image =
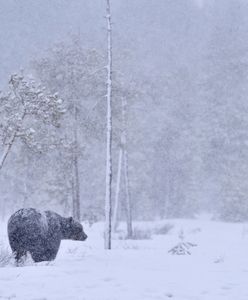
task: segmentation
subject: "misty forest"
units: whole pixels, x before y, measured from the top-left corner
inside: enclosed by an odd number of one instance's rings
[[[198,300],[247,300],[248,242],[248,2],[243,0],[25,0],[0,0],[0,208],[0,299],[151,300],[155,299]]]

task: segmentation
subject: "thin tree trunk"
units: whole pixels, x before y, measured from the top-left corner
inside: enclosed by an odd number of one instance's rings
[[[76,208],[75,205],[76,201],[75,200],[75,177],[74,166],[74,162],[72,165],[72,173],[71,188],[71,195],[72,205],[69,206],[73,209],[71,209],[71,213],[74,219],[75,217]],[[73,152],[73,156],[72,163],[74,159],[74,154]]]
[[[70,213],[71,207],[71,203],[73,203],[70,198],[72,193],[71,189],[72,187],[72,182],[70,179],[69,183],[70,182],[68,187],[66,191],[66,196],[63,209],[64,209],[63,212],[64,210],[64,215],[68,215]],[[72,214],[71,215],[72,217]]]
[[[20,129],[26,114],[26,113],[25,109],[21,117],[19,125],[17,126],[15,130],[12,134],[9,141],[6,146],[4,150],[4,152],[0,160],[0,170],[1,170],[10,151],[13,145],[18,133],[19,133]]]
[[[111,105],[112,99],[112,30],[111,17],[110,0],[106,0],[106,8],[107,16],[106,14],[107,24],[107,34],[108,54],[107,77],[107,142],[106,165],[106,183],[105,206],[105,234],[104,245],[105,249],[111,249],[111,207],[112,203],[111,199],[112,177],[112,109]]]
[[[127,123],[126,119],[127,111],[126,113],[127,107],[127,102],[125,97],[123,97],[122,100],[122,119],[123,127],[122,140],[124,159],[124,168],[125,188],[125,205],[126,211],[127,231],[127,238],[131,238],[133,233],[132,226],[132,216],[130,198],[129,174],[128,166],[128,162],[127,141]]]
[[[168,217],[168,213],[169,205],[171,198],[170,200],[171,193],[170,195],[171,189],[170,170],[171,169],[167,168],[167,171],[165,179],[166,189],[166,191],[164,199],[164,203],[163,212],[161,218],[163,219],[167,217]]]
[[[132,216],[130,200],[130,192],[129,181],[128,162],[128,156],[126,148],[124,150],[124,165],[125,183],[125,195],[126,209],[127,227],[127,237],[130,238],[131,238],[133,233],[132,226]]]
[[[27,178],[25,178],[24,185],[24,193],[23,202],[23,206],[24,208],[27,207],[27,201],[28,197],[27,192],[28,194],[27,187]]]
[[[78,112],[77,107],[74,107],[75,111],[74,135],[74,155],[73,159],[74,177],[73,175],[74,180],[74,184],[73,203],[73,216],[76,220],[80,221],[81,217],[80,208],[80,182],[79,177],[78,158],[78,127],[77,129],[78,123],[77,125],[78,119]]]
[[[79,176],[78,159],[77,155],[74,160],[75,179],[75,200],[74,204],[75,206],[74,208],[75,216],[74,216],[76,220],[80,221],[81,220],[80,203],[80,188],[79,183],[80,185]]]
[[[27,207],[28,197],[28,188],[27,184],[29,176],[29,168],[28,163],[29,165],[29,159],[28,154],[24,157],[25,167],[25,173],[23,185],[24,190],[23,205],[24,208]]]
[[[4,152],[1,158],[0,163],[0,168],[1,170],[7,157],[12,147],[16,137],[17,133],[17,131],[15,131],[12,135],[10,139],[10,140],[6,146],[4,150]]]
[[[116,230],[118,223],[118,218],[119,200],[120,190],[121,176],[122,170],[123,152],[123,148],[121,144],[119,151],[118,167],[117,176],[116,186],[115,199],[115,203],[113,217],[113,227],[114,231]]]

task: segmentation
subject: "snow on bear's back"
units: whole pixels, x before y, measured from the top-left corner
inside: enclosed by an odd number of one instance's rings
[[[35,227],[36,225],[41,226],[41,227],[46,233],[48,230],[48,224],[46,214],[39,211],[35,209],[31,208],[26,208],[28,209],[21,209],[14,213],[9,220],[8,224],[12,224],[14,223],[17,227],[20,226],[26,226]]]
[[[41,214],[40,219],[40,220],[42,227],[44,230],[45,231],[47,232],[48,230],[48,223],[47,218],[45,213],[39,213]]]

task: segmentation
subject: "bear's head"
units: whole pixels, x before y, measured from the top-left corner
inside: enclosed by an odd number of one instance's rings
[[[83,241],[87,239],[87,235],[85,233],[83,229],[83,227],[80,223],[76,221],[71,217],[70,217],[66,219],[66,234],[67,238],[72,240]]]

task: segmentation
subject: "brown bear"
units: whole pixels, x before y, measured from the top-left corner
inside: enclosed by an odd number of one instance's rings
[[[82,225],[71,217],[65,218],[54,212],[50,211],[41,212],[33,208],[23,208],[14,213],[10,218],[8,222],[8,235],[11,248],[14,253],[17,262],[29,252],[32,258],[36,262],[55,260],[62,239],[68,239],[80,241],[86,240],[87,236],[84,232]]]

